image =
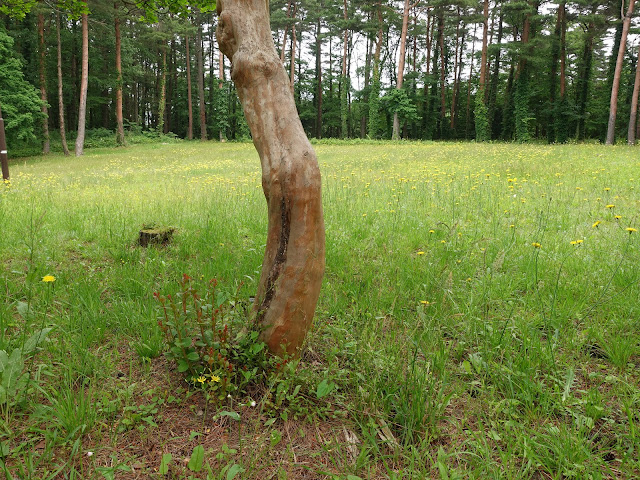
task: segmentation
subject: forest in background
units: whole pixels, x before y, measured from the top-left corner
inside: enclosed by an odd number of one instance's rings
[[[311,138],[383,138],[568,142],[594,140],[611,143],[617,138],[634,142],[640,130],[636,114],[640,71],[638,64],[638,22],[634,15],[634,0],[552,2],[530,1],[444,1],[274,0],[270,3],[273,38],[287,72],[305,130]],[[126,0],[87,0],[88,16],[65,7],[65,2],[41,2],[22,18],[0,17],[0,103],[5,119],[10,149],[27,145],[46,151],[60,148],[62,136],[74,139],[83,118],[82,103],[86,101],[86,126],[91,144],[125,142],[124,131],[133,136],[239,140],[250,137],[229,73],[229,62],[221,56],[215,39],[216,13],[191,9],[189,16],[159,11],[151,21]],[[88,71],[86,99],[82,99],[83,30],[88,36]]]

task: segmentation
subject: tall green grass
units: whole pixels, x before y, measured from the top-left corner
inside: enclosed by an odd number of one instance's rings
[[[357,452],[349,454],[347,437],[336,435],[336,449],[327,446],[322,461],[307,467],[320,478],[514,478],[632,478],[640,473],[638,431],[640,340],[640,232],[640,164],[636,150],[624,147],[369,142],[365,144],[318,144],[327,235],[327,270],[316,318],[297,376],[278,390],[291,396],[296,384],[302,385],[298,413],[313,423],[330,417],[357,435]],[[115,446],[124,430],[108,426],[124,419],[152,436],[159,413],[144,412],[129,390],[113,381],[125,362],[130,370],[150,368],[146,360],[162,352],[153,292],[175,293],[177,280],[186,272],[203,285],[214,276],[230,294],[238,288],[244,302],[255,293],[265,241],[266,212],[257,157],[251,144],[183,143],[90,151],[81,159],[54,156],[30,159],[13,166],[11,186],[0,191],[0,349],[12,352],[35,328],[54,327],[45,349],[26,365],[39,375],[0,426],[0,447],[14,475],[98,475],[99,467],[77,463],[86,448]],[[264,451],[251,458],[228,454],[212,468],[211,479],[238,464],[247,478],[258,478],[271,464]],[[165,248],[142,249],[136,245],[138,230],[150,224],[176,227],[173,242]],[[69,462],[61,464],[53,454],[63,447]],[[46,274],[57,277],[52,285],[40,281]],[[274,450],[287,443],[271,439]],[[35,452],[23,462],[20,451]],[[318,394],[322,381],[330,393]],[[47,448],[34,449],[43,440]]]

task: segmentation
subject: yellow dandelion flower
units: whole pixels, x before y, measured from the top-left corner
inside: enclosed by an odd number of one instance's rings
[[[435,230],[429,230],[430,235],[431,234],[435,233]]]
[[[597,228],[601,223],[601,221],[595,221],[597,222],[593,223],[592,228]]]
[[[608,209],[612,209],[615,208],[615,205],[613,204],[610,204],[606,205],[607,210]]]
[[[622,218],[622,217],[621,215],[617,215],[613,217],[615,218],[613,219],[618,220]]]
[[[50,283],[55,282],[56,278],[52,275],[47,275],[42,278],[42,282]]]
[[[515,228],[515,226],[516,225],[512,224],[508,227],[511,228]]]
[[[446,244],[446,241],[445,240],[441,240],[441,242],[439,243]]]
[[[541,244],[537,242],[533,242],[532,245],[533,247],[537,248],[541,248]]]
[[[627,227],[629,228],[626,228],[626,232],[627,230],[630,234],[638,231],[637,230],[637,229],[631,227]]]
[[[417,255],[421,256],[419,255],[423,255],[426,253],[423,251],[419,251],[418,250]]]
[[[420,304],[421,303],[423,305],[429,305],[430,303],[430,302],[425,300],[421,300]]]

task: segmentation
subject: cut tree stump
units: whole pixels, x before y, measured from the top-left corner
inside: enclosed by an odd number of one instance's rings
[[[171,240],[175,229],[172,227],[148,227],[141,230],[140,229],[138,242],[140,246],[145,247],[152,245],[167,245]]]

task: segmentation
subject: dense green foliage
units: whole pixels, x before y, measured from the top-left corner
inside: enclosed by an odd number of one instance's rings
[[[386,0],[378,2],[325,0],[274,0],[270,2],[274,41],[288,73],[293,63],[296,102],[307,134],[312,137],[351,137],[390,138],[394,111],[399,113],[403,138],[421,139],[486,139],[525,142],[541,139],[562,143],[569,140],[604,139],[609,113],[609,103],[621,32],[621,0],[566,2],[566,21],[560,22],[559,3],[507,0],[490,2],[485,101],[478,101],[483,15],[481,1],[448,2],[423,0],[410,12],[403,89],[396,92],[398,46],[402,21],[402,2]],[[186,62],[191,61],[194,137],[199,138],[196,55],[203,54],[207,138],[242,139],[249,134],[231,82],[220,85],[219,78],[229,79],[229,60],[221,73],[214,32],[217,20],[210,0],[142,0],[114,3],[101,0],[66,0],[57,4],[63,13],[62,34],[64,99],[69,132],[76,129],[80,76],[80,32],[78,16],[86,7],[90,12],[90,61],[88,129],[115,129],[115,96],[116,92],[114,18],[120,16],[123,27],[122,50],[125,124],[130,131],[155,130],[185,138],[188,124]],[[39,89],[38,68],[37,13],[45,14],[46,81],[51,130],[58,128],[55,61],[56,46],[54,13],[45,4],[28,13],[34,2],[4,2],[0,13],[12,10],[15,18],[3,17],[4,26],[15,40],[13,56],[20,58],[26,79]],[[624,57],[619,98],[617,131],[620,138],[627,132],[637,55],[637,21],[634,17]],[[199,50],[195,42],[199,30],[202,43]],[[380,39],[380,61],[374,57]],[[190,60],[186,56],[186,41],[190,42]],[[342,74],[343,61],[347,66],[347,75]],[[162,52],[168,52],[165,66]]]
[[[18,478],[102,478],[117,468],[151,479],[172,456],[170,478],[206,478],[206,464],[214,471],[208,478],[226,478],[232,468],[245,470],[235,479],[296,478],[338,479],[511,478],[636,478],[639,470],[640,354],[640,298],[638,191],[640,166],[635,149],[627,146],[348,141],[330,140],[314,142],[322,171],[327,241],[327,269],[316,317],[301,364],[289,363],[283,373],[237,393],[231,384],[221,385],[227,359],[240,366],[259,356],[260,345],[238,350],[228,342],[235,339],[255,292],[263,253],[266,222],[259,163],[251,143],[186,142],[88,150],[84,158],[38,157],[14,165],[11,186],[0,190],[0,365],[24,366],[25,381],[0,372],[0,380],[18,393],[4,404],[0,389],[0,476]],[[162,248],[137,246],[140,227],[152,224],[176,227],[172,241]],[[163,355],[182,361],[176,336],[197,379],[187,381]],[[182,299],[187,300],[186,315],[164,314],[160,299],[172,295],[182,313]],[[256,367],[235,371],[226,375],[241,387]],[[210,322],[183,324],[182,319],[210,318],[212,307],[219,308],[214,329]],[[39,353],[33,349],[35,332],[47,332]],[[218,279],[215,295],[206,295],[213,277]],[[222,355],[212,360],[207,344]]]
[[[0,105],[5,123],[6,136],[8,145],[15,145],[21,142],[28,141],[36,138],[35,133],[37,129],[36,123],[41,117],[41,102],[38,92],[35,87],[25,80],[22,72],[23,64],[13,51],[14,41],[4,30],[0,25]]]

